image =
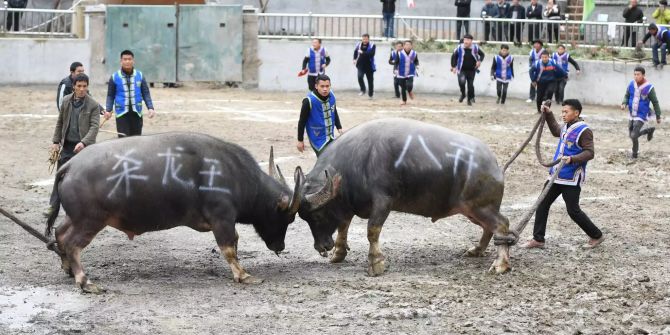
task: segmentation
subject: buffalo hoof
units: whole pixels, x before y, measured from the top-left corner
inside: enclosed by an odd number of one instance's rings
[[[509,263],[505,262],[500,263],[497,261],[493,263],[489,269],[489,273],[494,274],[502,274],[510,271],[511,267]]]
[[[483,257],[487,254],[486,253],[485,249],[482,249],[477,246],[475,246],[466,251],[463,255],[463,256],[468,257]]]
[[[250,275],[246,275],[248,276],[241,278],[237,278],[235,281],[239,283],[246,284],[255,285],[263,283],[264,280],[260,278],[254,277]]]
[[[343,261],[346,257],[348,252],[347,251],[347,250],[343,248],[344,249],[337,249],[334,251],[332,256],[330,260],[331,263],[339,263]]]
[[[377,260],[369,263],[368,270],[368,275],[371,276],[378,276],[384,273],[385,271],[385,262],[382,258],[381,260]]]
[[[84,293],[99,294],[103,293],[105,291],[102,288],[90,282],[82,285],[81,284],[81,288]]]

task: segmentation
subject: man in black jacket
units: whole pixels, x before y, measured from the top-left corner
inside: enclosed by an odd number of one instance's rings
[[[70,74],[66,77],[59,83],[57,93],[57,107],[59,111],[61,107],[62,103],[64,97],[73,93],[73,81],[76,76],[85,72],[83,64],[80,62],[73,62],[70,66]]]
[[[391,39],[394,35],[394,26],[395,4],[396,0],[380,0],[383,4],[382,15],[383,13],[384,29],[384,36]]]
[[[642,23],[644,15],[643,11],[638,7],[637,0],[630,0],[630,5],[624,10],[622,15],[625,19],[625,23]],[[629,46],[634,47],[637,42],[637,31],[633,27],[627,26],[624,30],[624,38],[623,36],[622,46]]]
[[[366,88],[364,80],[364,75],[367,79],[369,88],[367,92],[371,100],[374,94],[374,73],[376,69],[375,59],[376,47],[370,40],[370,37],[368,33],[362,35],[362,41],[356,45],[353,56],[353,62],[358,71],[358,80],[360,88],[360,96],[364,95],[366,92]]]
[[[537,0],[531,0],[531,5],[527,8],[526,15],[527,20],[542,20],[543,9],[542,5],[537,3]],[[540,38],[541,33],[542,29],[541,28],[541,24],[537,23],[528,23],[528,38],[529,42],[535,41]]]
[[[517,19],[522,20],[526,18],[525,12],[525,8],[519,4],[519,0],[513,0],[512,5],[509,10],[507,18],[512,19]],[[516,45],[520,46],[522,42],[521,35],[523,28],[523,23],[518,22],[510,24],[510,40]]]
[[[461,92],[461,96],[458,102],[463,102],[466,96],[466,81],[467,83],[467,102],[470,107],[475,100],[474,85],[474,81],[475,75],[478,70],[485,55],[484,53],[477,44],[473,43],[473,35],[466,34],[463,39],[463,43],[458,46],[454,51],[451,58],[451,71],[458,75],[458,79]]]
[[[9,31],[20,31],[20,21],[22,12],[18,11],[16,12],[6,12],[6,30]],[[6,2],[8,8],[19,9],[25,9],[27,5],[28,0],[10,0]]]
[[[509,23],[498,22],[496,26],[496,41],[509,41],[508,32]],[[498,0],[497,4],[498,10],[498,14],[497,18],[501,18],[503,19],[507,19],[510,11],[510,7],[509,3],[505,0]]]
[[[457,8],[457,17],[469,18],[470,16],[471,4],[471,0],[455,0],[455,5]],[[469,33],[469,21],[463,20],[458,20],[456,23],[456,34],[459,41],[461,37],[461,27],[463,27],[465,31],[465,35]]]

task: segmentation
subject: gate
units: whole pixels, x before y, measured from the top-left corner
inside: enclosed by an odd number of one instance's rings
[[[210,81],[218,82],[229,81],[242,81],[242,6],[196,5],[166,6],[120,6],[107,6],[106,19],[106,65],[110,74],[120,68],[119,60],[121,51],[128,49],[134,53],[136,66],[145,76],[149,82]]]

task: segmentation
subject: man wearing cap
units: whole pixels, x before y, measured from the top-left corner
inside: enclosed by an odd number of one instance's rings
[[[654,67],[658,69],[662,69],[664,65],[667,65],[666,60],[666,55],[668,48],[670,44],[670,29],[663,27],[659,27],[653,23],[648,26],[648,31],[643,40],[643,45],[650,38],[653,36],[656,42],[652,46],[652,58]],[[659,63],[659,48],[661,52]]]

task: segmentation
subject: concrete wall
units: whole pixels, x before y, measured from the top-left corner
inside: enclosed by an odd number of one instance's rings
[[[72,62],[81,61],[87,70],[91,63],[91,50],[89,41],[82,39],[39,39],[17,38],[5,38],[0,40],[0,59],[3,65],[0,69],[0,84],[50,84],[57,85],[58,82],[69,74],[69,67]]]
[[[574,97],[591,104],[618,105],[625,92],[625,87],[632,77],[634,64],[627,65],[619,64],[614,65],[610,62],[580,61],[583,72],[579,77],[572,71],[566,91],[566,98]],[[300,69],[302,60],[309,45],[309,41],[259,40],[259,55],[261,62],[259,73],[259,89],[267,90],[306,91],[306,77],[297,78],[297,74]],[[419,95],[424,92],[448,94],[458,96],[459,92],[456,76],[450,72],[450,54],[440,53],[419,53],[420,75],[414,82],[415,91]],[[354,43],[330,41],[324,41],[324,45],[330,54],[332,61],[326,72],[331,77],[334,90],[358,90],[356,69],[352,64]],[[375,75],[375,90],[386,96],[393,90],[392,68],[387,62],[390,52],[390,48],[386,43],[377,45],[377,71]],[[527,56],[518,56],[515,65],[516,78],[509,86],[508,97],[527,99],[530,80],[527,71]],[[478,96],[495,96],[496,86],[489,78],[491,62],[491,55],[487,55],[482,66],[482,72],[476,78],[474,85]],[[670,99],[663,99],[663,90],[668,90],[662,85],[670,80],[670,71],[659,71],[648,69],[648,78],[658,86],[657,90],[661,96],[661,107],[665,110],[670,110]]]

